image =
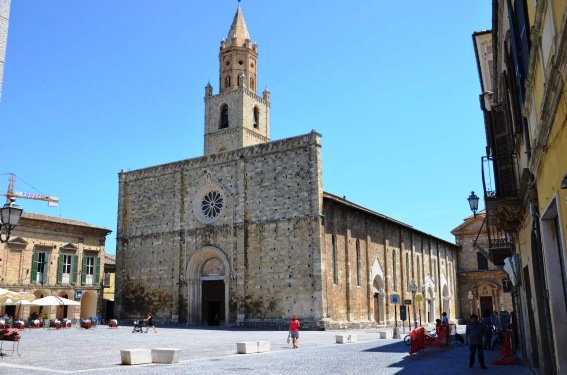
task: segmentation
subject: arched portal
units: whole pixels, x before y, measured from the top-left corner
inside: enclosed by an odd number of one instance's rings
[[[206,246],[199,250],[189,259],[186,270],[186,276],[188,291],[188,315],[187,320],[190,325],[228,325],[229,275],[230,266],[227,258],[224,252],[217,248],[212,246]]]
[[[441,315],[436,313],[436,305],[435,300],[436,290],[436,286],[431,277],[427,276],[425,280],[424,291],[425,289],[425,301],[424,299],[425,307],[425,316],[426,322],[431,323],[435,321],[436,317]]]
[[[370,280],[372,280],[372,287],[374,306],[374,316],[369,318],[375,320],[377,323],[382,325],[385,324],[385,303],[386,299],[385,295],[385,291],[384,274],[382,266],[378,258],[376,258],[373,263]]]
[[[450,306],[450,294],[448,282],[446,276],[443,274],[441,274],[440,279],[440,284],[442,300],[442,312],[446,312],[447,313],[447,317],[450,318],[451,317]]]

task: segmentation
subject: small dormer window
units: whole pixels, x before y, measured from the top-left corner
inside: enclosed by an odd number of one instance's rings
[[[221,129],[228,128],[229,126],[228,110],[228,106],[229,105],[225,104],[221,107],[220,119],[220,123],[219,128]]]

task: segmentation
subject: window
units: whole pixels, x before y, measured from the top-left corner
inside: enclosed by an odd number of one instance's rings
[[[421,268],[419,261],[419,257],[418,255],[416,259],[417,277],[416,284],[419,288],[421,281],[420,267]]]
[[[49,253],[47,252],[38,251],[33,253],[32,258],[31,283],[47,284],[48,280],[48,267]]]
[[[409,258],[409,254],[406,253],[406,280],[408,288],[409,291],[410,279],[410,269]]]
[[[83,263],[81,279],[82,285],[95,285],[99,283],[100,272],[100,258],[92,256],[83,256]]]
[[[332,239],[332,255],[331,253],[332,259],[332,265],[333,279],[333,283],[336,284],[338,283],[337,269],[336,252],[336,238],[333,234]]]
[[[253,77],[251,77],[250,80],[250,88],[253,92],[254,91],[256,90],[255,85],[255,81]]]
[[[103,286],[106,287],[111,287],[110,272],[106,272],[104,276],[104,282]]]
[[[253,125],[255,129],[259,128],[259,111],[258,107],[254,107],[253,116]]]
[[[225,88],[230,88],[231,86],[231,81],[230,76],[226,76],[225,79]]]
[[[486,257],[479,252],[477,252],[477,260],[478,270],[488,270],[488,261]]]
[[[77,284],[77,272],[78,256],[70,254],[60,254],[58,258],[58,262],[57,281],[58,284]]]
[[[220,126],[218,127],[221,129],[230,127],[229,126],[228,109],[228,105],[226,104],[224,104],[221,108]]]
[[[392,253],[392,260],[393,278],[393,289],[395,292],[397,288],[396,275],[396,255],[394,250]]]
[[[356,285],[359,286],[360,286],[360,243],[358,239],[357,238],[356,245]]]

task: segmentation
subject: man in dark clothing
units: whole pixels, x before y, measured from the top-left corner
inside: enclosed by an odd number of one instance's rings
[[[467,324],[466,329],[466,337],[465,344],[469,346],[470,350],[469,367],[473,367],[475,359],[475,354],[478,350],[478,358],[480,365],[482,369],[487,369],[484,362],[483,343],[483,337],[484,327],[478,321],[478,316],[474,313],[471,317],[470,323]]]

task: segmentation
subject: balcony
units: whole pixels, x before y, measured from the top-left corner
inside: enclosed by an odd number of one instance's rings
[[[490,224],[489,219],[486,216],[474,242],[474,247],[480,251],[484,256],[496,266],[504,266],[504,259],[514,254],[514,244],[513,237],[508,233],[499,229],[495,226]]]
[[[495,227],[506,233],[517,233],[521,227],[522,221],[522,205],[519,188],[519,184],[516,178],[517,154],[505,154],[494,158],[491,156],[486,156],[482,158],[482,180],[483,184],[486,214],[489,227]],[[526,176],[522,175],[522,186],[527,186],[523,181]]]

